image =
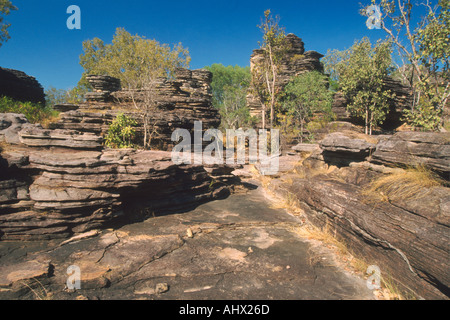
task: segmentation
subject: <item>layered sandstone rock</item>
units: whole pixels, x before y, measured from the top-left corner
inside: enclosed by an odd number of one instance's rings
[[[60,238],[121,222],[128,223],[151,216],[185,209],[202,202],[224,196],[229,193],[233,179],[231,172],[236,168],[224,165],[174,165],[170,152],[123,150],[102,150],[102,137],[94,134],[69,130],[45,130],[39,127],[25,128],[15,133],[20,141],[16,144],[8,144],[0,153],[0,239],[47,239]]]
[[[436,133],[414,132],[400,132],[392,136],[384,136],[378,144],[376,150],[373,154],[371,162],[391,166],[399,166],[403,167],[423,165],[438,173],[448,180],[450,180],[450,133]]]
[[[7,96],[19,101],[28,101],[36,103],[40,103],[45,104],[45,96],[43,88],[39,82],[35,78],[28,75],[21,71],[3,68],[0,67],[0,96]]]
[[[383,277],[394,279],[405,294],[428,299],[444,299],[450,297],[450,271],[448,266],[449,252],[448,248],[450,220],[449,212],[450,204],[450,190],[443,181],[442,186],[424,187],[408,193],[404,190],[401,197],[394,197],[383,191],[379,194],[369,188],[372,182],[394,174],[399,178],[409,173],[405,169],[423,165],[441,174],[447,181],[450,164],[449,151],[450,133],[430,133],[404,132],[391,136],[380,136],[378,142],[343,133],[335,133],[327,136],[320,144],[320,150],[315,146],[310,148],[311,155],[301,163],[287,180],[276,179],[271,182],[270,190],[285,198],[298,200],[301,209],[310,223],[331,233],[345,244],[350,251],[370,265],[376,265],[380,267]],[[394,185],[397,191],[411,187],[407,185]]]
[[[150,117],[155,130],[152,145],[161,150],[171,150],[175,143],[171,141],[172,133],[177,129],[186,129],[193,133],[194,121],[202,121],[205,130],[219,127],[221,121],[219,113],[212,105],[211,85],[212,79],[212,73],[205,70],[198,70],[176,69],[174,80],[160,79],[157,84],[155,98],[157,107],[152,113]],[[54,129],[76,130],[80,132],[93,133],[104,136],[108,130],[109,126],[119,113],[124,113],[138,121],[138,136],[143,136],[142,126],[142,118],[135,106],[130,100],[130,93],[125,90],[109,91],[105,88],[114,89],[114,84],[107,85],[103,83],[113,80],[102,77],[102,84],[94,84],[104,94],[108,95],[107,99],[92,97],[89,93],[86,97],[87,101],[76,109],[70,106],[70,111],[61,113],[59,122],[50,126]],[[144,93],[136,90],[133,94],[135,100],[139,103]],[[91,76],[89,81],[96,81],[97,77]]]
[[[314,51],[305,51],[303,40],[292,33],[287,35],[285,40],[287,44],[288,49],[281,63],[281,66],[278,72],[278,77],[276,85],[278,90],[282,90],[289,82],[294,77],[306,72],[315,71],[323,72],[323,66],[320,61],[323,55]],[[250,93],[247,98],[247,103],[250,109],[251,115],[260,118],[262,109],[261,104],[255,96]],[[250,62],[251,69],[259,68],[264,52],[261,48],[253,51]]]
[[[401,82],[390,77],[384,79],[384,90],[389,91],[394,94],[393,98],[389,99],[389,109],[386,118],[381,127],[386,130],[393,130],[399,127],[402,123],[403,111],[411,107],[413,103],[413,98],[411,88],[402,84]],[[336,115],[336,119],[340,121],[349,121],[356,123],[365,124],[353,117],[347,109],[349,102],[341,92],[335,93],[332,109],[333,113]]]

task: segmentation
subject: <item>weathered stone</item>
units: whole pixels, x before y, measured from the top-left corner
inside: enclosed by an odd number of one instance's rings
[[[292,146],[292,150],[302,153],[312,153],[320,150],[320,145],[316,144],[309,144],[301,143],[297,145],[293,147]]]
[[[401,132],[391,136],[385,136],[378,144],[376,150],[372,155],[371,162],[390,166],[394,166],[412,167],[422,165],[434,170],[448,180],[450,180],[450,133],[434,133],[412,132]]]
[[[41,128],[33,127],[22,129],[19,133],[20,142],[25,145],[32,147],[59,147],[75,149],[82,149],[87,150],[94,149],[101,149],[103,146],[103,138],[90,133],[81,133],[76,131],[66,130],[45,130]]]
[[[79,233],[102,227],[119,219],[129,222],[139,220],[157,212],[166,211],[174,211],[209,200],[229,195],[229,185],[233,177],[230,172],[235,168],[218,165],[205,168],[200,165],[186,165],[178,166],[172,163],[170,152],[137,152],[133,150],[123,150],[99,152],[93,151],[76,151],[66,148],[52,150],[44,149],[28,150],[27,163],[14,169],[24,177],[31,172],[40,172],[37,176],[24,182],[13,180],[0,181],[0,189],[4,191],[0,199],[2,205],[0,213],[0,231],[2,239],[32,239],[51,238],[53,232],[55,237],[68,236],[74,233]],[[24,215],[20,212],[25,205],[30,212]]]
[[[26,129],[43,128],[39,125],[33,125],[29,123],[27,118],[22,114],[0,113],[0,141],[3,141],[9,144],[21,144],[19,133],[22,129]]]
[[[15,100],[27,102],[26,101],[45,104],[45,97],[44,90],[40,83],[33,77],[29,76],[21,71],[9,69],[1,68],[0,66],[0,96],[5,96],[13,98]]]
[[[401,289],[427,299],[440,299],[450,296],[450,283],[448,261],[449,255],[448,251],[450,218],[444,210],[450,198],[450,189],[441,187],[429,190],[426,197],[390,202],[375,202],[362,192],[364,187],[370,180],[380,175],[361,167],[343,168],[331,174],[314,175],[314,179],[292,178],[292,182],[286,184],[277,179],[272,182],[270,190],[284,197],[295,197],[310,222],[317,227],[325,229],[345,243],[349,250],[363,259],[366,263],[379,266],[383,276],[388,276],[401,284]],[[356,173],[365,179],[354,179]]]
[[[220,114],[212,105],[212,96],[211,91],[212,73],[206,70],[189,70],[180,68],[175,70],[175,80],[161,79],[157,80],[156,99],[157,108],[150,116],[154,125],[155,132],[152,139],[152,147],[162,150],[171,150],[175,143],[171,140],[173,132],[177,129],[186,129],[193,133],[194,121],[202,121],[204,130],[216,128],[220,125]],[[52,124],[49,128],[56,129],[74,130],[105,136],[108,130],[109,126],[119,113],[124,113],[128,116],[134,118],[138,124],[137,130],[136,144],[141,143],[144,134],[142,118],[130,98],[130,93],[125,90],[108,91],[100,83],[99,91],[87,93],[87,103],[81,104],[78,110],[60,113],[60,119],[56,124]],[[135,101],[139,103],[143,98],[143,92],[135,89],[134,96]]]
[[[320,146],[323,151],[324,160],[328,163],[340,166],[347,165],[351,162],[358,161],[363,161],[376,149],[376,145],[365,140],[352,137],[340,132],[336,132],[328,135],[320,144]]]
[[[286,36],[285,41],[288,47],[288,49],[283,58],[278,72],[278,76],[276,85],[277,89],[281,91],[289,82],[292,78],[306,72],[315,71],[323,72],[323,66],[320,60],[323,56],[323,55],[314,51],[305,52],[303,40],[291,33]],[[247,105],[249,106],[251,115],[261,119],[262,105],[255,96],[250,92],[247,97]],[[261,64],[264,52],[262,49],[256,49],[251,56],[250,65],[252,70],[257,69]],[[254,78],[253,81],[257,81]]]

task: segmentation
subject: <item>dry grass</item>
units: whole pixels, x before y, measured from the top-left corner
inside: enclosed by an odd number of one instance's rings
[[[445,185],[445,182],[436,174],[423,166],[417,166],[417,167],[395,172],[381,177],[373,181],[363,190],[363,194],[371,200],[375,200],[387,202],[392,201],[396,201],[414,198],[419,199],[424,197],[430,193],[433,188]]]

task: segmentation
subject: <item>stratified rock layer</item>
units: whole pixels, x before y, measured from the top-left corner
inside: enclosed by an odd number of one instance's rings
[[[372,157],[372,162],[389,166],[402,166],[402,167],[423,165],[435,171],[450,181],[450,133],[436,133],[414,132],[400,132],[392,136],[385,136],[379,143]]]
[[[174,80],[160,79],[156,87],[155,99],[157,107],[149,116],[154,129],[152,145],[161,150],[169,150],[173,149],[172,133],[177,129],[186,129],[193,132],[195,121],[202,121],[204,130],[216,128],[220,125],[221,120],[218,112],[212,105],[211,85],[212,73],[205,70],[198,70],[176,69]],[[101,77],[101,84],[98,84],[98,77],[90,76],[89,78],[100,92],[89,93],[86,97],[87,101],[76,109],[69,105],[69,111],[61,113],[59,122],[50,126],[54,129],[63,129],[95,134],[104,136],[108,130],[109,126],[119,113],[123,113],[135,119],[138,124],[138,140],[142,140],[143,132],[142,118],[135,106],[130,100],[130,93],[124,90],[114,91],[107,91],[116,89],[117,81],[112,78]],[[138,104],[142,99],[143,92],[137,91],[133,95]],[[113,81],[112,85],[104,84],[109,81]]]
[[[320,61],[323,55],[314,51],[309,51],[305,52],[304,45],[302,39],[293,34],[288,34],[285,40],[288,46],[288,50],[285,54],[280,67],[276,84],[277,90],[282,90],[289,82],[292,78],[306,72],[315,71],[323,72],[323,66]],[[262,107],[260,101],[252,94],[247,95],[247,103],[250,109],[251,115],[256,117],[261,118]],[[251,56],[250,64],[252,70],[260,68],[264,53],[263,49],[256,49]],[[257,81],[254,78],[253,81]]]
[[[393,279],[406,294],[429,299],[444,299],[450,297],[450,271],[448,263],[450,256],[449,246],[450,240],[450,190],[444,183],[440,186],[422,187],[410,194],[406,193],[401,197],[392,197],[388,194],[380,193],[369,188],[372,182],[395,173],[399,178],[408,173],[402,168],[413,168],[421,164],[447,178],[450,166],[449,155],[450,133],[428,133],[405,132],[390,136],[383,136],[374,144],[339,133],[329,135],[320,143],[321,151],[311,148],[312,155],[296,168],[295,173],[284,180],[273,180],[270,185],[271,190],[281,196],[290,200],[295,199],[310,223],[330,233],[343,242],[350,251],[369,265],[378,265],[384,280]],[[409,187],[406,185],[398,185],[398,189]],[[375,147],[376,151],[370,156]]]
[[[103,150],[102,139],[99,135],[71,130],[47,130],[37,126],[27,126],[26,119],[18,115],[7,114],[2,117],[5,130],[11,127],[14,121],[7,122],[5,118],[15,120],[21,127],[13,130],[7,134],[14,143],[5,145],[4,149],[0,151],[0,239],[23,239],[27,240],[60,238],[121,222],[128,223],[154,215],[185,209],[197,204],[229,194],[233,168],[225,165],[175,165],[168,151]]]
[[[40,103],[45,104],[45,97],[44,90],[40,83],[33,77],[29,76],[21,71],[3,68],[0,67],[0,96],[6,96],[14,99],[20,101],[28,101],[36,103]]]

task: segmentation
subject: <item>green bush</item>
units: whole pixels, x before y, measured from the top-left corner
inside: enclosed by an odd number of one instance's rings
[[[17,101],[3,95],[0,99],[0,113],[9,113],[24,114],[30,123],[39,123],[43,125],[47,124],[54,120],[58,117],[59,113],[50,107],[37,103],[25,102]]]
[[[135,127],[137,126],[137,122],[133,119],[127,116],[120,112],[112,123],[109,128],[107,135],[105,138],[105,143],[107,147],[116,149],[119,148],[134,148],[135,146],[133,143],[136,133]]]

